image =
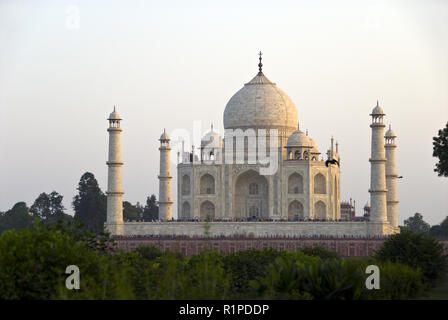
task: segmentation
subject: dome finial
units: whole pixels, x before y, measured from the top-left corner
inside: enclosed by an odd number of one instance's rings
[[[114,110],[112,111],[116,112],[116,108],[114,104]]]
[[[378,108],[379,104],[379,100],[377,98],[377,105],[376,105]]]
[[[262,65],[263,67],[262,60],[262,53],[260,50],[259,55],[259,63],[258,65],[259,69],[259,73],[262,73]]]

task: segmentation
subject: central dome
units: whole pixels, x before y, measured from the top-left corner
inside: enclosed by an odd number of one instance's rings
[[[290,97],[272,82],[260,71],[255,77],[236,93],[232,97],[227,104],[224,113],[224,129],[248,128],[261,129],[267,129],[276,128],[280,131],[292,132],[297,128],[298,122],[298,117],[296,108]]]

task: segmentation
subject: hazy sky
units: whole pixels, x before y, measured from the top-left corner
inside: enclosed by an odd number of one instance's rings
[[[439,177],[433,171],[436,159],[432,157],[432,137],[448,122],[448,1],[157,1],[12,1],[0,1],[0,153],[0,211],[5,211],[19,201],[26,201],[29,206],[40,193],[55,190],[64,196],[64,206],[72,213],[71,201],[81,176],[86,171],[94,172],[102,189],[106,190],[108,136],[106,119],[115,105],[122,118],[122,138],[124,199],[133,203],[145,201],[147,195],[159,193],[157,176],[159,168],[158,139],[165,126],[168,132],[181,128],[191,131],[194,121],[202,121],[204,133],[212,124],[222,132],[223,111],[230,97],[257,73],[258,51],[263,51],[263,72],[292,98],[298,110],[300,126],[317,142],[322,153],[328,148],[331,134],[338,140],[341,159],[341,200],[356,199],[358,216],[369,198],[370,112],[378,99],[386,114],[385,122],[391,125],[398,136],[397,172],[405,178],[398,180],[399,222],[419,211],[430,224],[440,223],[448,213],[448,179]],[[173,183],[173,197],[177,199],[176,183]],[[173,164],[174,181],[178,178]]]

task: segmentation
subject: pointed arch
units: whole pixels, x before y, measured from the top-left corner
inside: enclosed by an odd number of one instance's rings
[[[207,220],[213,220],[215,216],[215,205],[210,201],[206,200],[201,204],[200,211],[200,220],[204,221]]]
[[[288,179],[288,193],[291,194],[302,194],[303,192],[303,176],[296,172],[292,174],[291,174]]]
[[[232,216],[235,218],[243,218],[254,217],[264,218],[268,217],[268,195],[269,185],[265,176],[261,175],[256,171],[252,169],[241,172],[235,179],[233,193],[233,211]]]
[[[182,178],[182,184],[181,188],[182,192],[182,195],[189,195],[190,193],[191,188],[190,185],[190,179],[189,175],[185,174]]]
[[[182,206],[182,218],[186,219],[190,219],[191,217],[191,207],[188,201],[185,201]]]
[[[215,194],[215,180],[213,176],[207,173],[203,175],[202,175],[200,179],[200,194]]]
[[[325,220],[327,218],[326,207],[325,203],[324,202],[319,200],[319,201],[316,202],[314,208],[314,213],[315,219]]]
[[[304,211],[303,206],[301,202],[297,200],[294,200],[289,204],[288,209],[288,220],[295,220],[293,221],[303,220],[304,218]]]
[[[324,175],[320,173],[319,173],[314,176],[314,193],[317,194],[326,194],[326,179]]]

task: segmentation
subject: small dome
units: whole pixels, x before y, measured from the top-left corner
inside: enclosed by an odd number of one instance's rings
[[[205,134],[201,140],[201,147],[214,148],[220,148],[221,146],[221,137],[217,132],[213,131],[213,127],[210,131]]]
[[[377,105],[375,107],[372,111],[372,114],[370,115],[385,115],[384,111],[383,110],[379,105],[379,104],[377,100]]]
[[[168,135],[165,130],[164,128],[164,131],[160,137],[159,141],[160,140],[170,140],[169,136]]]
[[[309,147],[313,147],[312,142],[311,142],[309,137],[303,132],[298,129],[290,135],[287,142],[287,147],[303,147],[301,146]]]
[[[120,116],[119,116],[118,112],[115,111],[115,107],[114,106],[114,111],[111,113],[110,114],[108,120],[121,120]]]
[[[392,130],[390,125],[389,124],[389,129],[387,131],[385,135],[385,137],[392,138],[396,137],[396,136],[393,130]]]

